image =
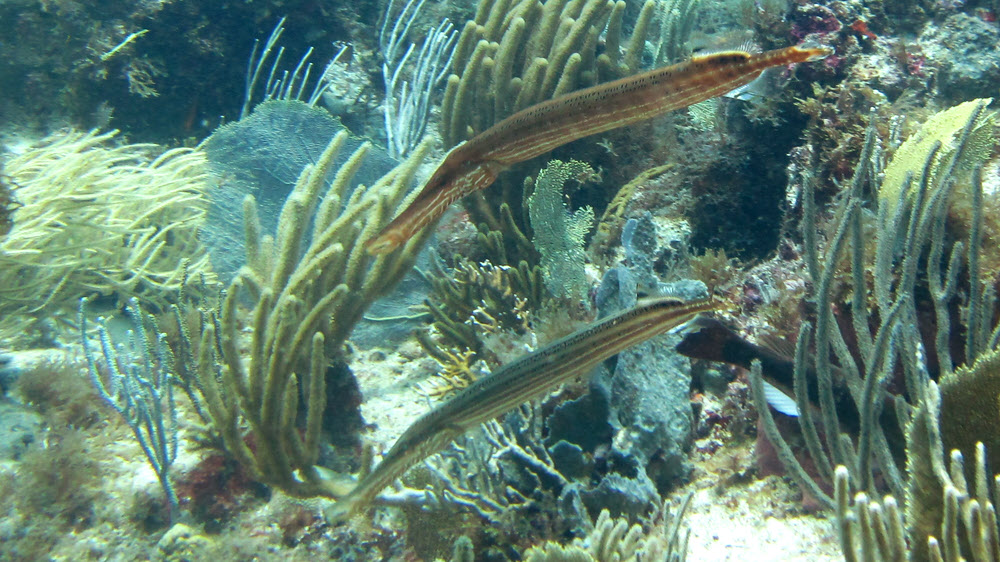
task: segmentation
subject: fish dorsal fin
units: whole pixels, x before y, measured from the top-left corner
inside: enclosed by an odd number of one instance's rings
[[[761,334],[757,339],[760,346],[776,354],[789,359],[795,358],[796,353],[796,344],[786,339],[770,334]]]
[[[762,50],[758,44],[751,39],[747,39],[739,43],[730,43],[699,50],[692,54],[691,58],[708,57],[720,54],[738,52],[753,55],[760,54]]]
[[[720,52],[735,51],[742,51],[752,54],[761,52],[760,46],[755,42],[752,30],[744,29],[720,33],[706,34],[693,33],[689,42],[694,55],[707,55]]]
[[[757,54],[762,52],[761,46],[752,39],[747,39],[739,46],[738,50],[744,51],[753,54]]]

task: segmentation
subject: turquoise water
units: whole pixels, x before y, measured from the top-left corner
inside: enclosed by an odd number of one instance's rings
[[[1000,557],[989,479],[996,423],[997,227],[999,7],[991,2],[518,1],[371,3],[31,2],[0,2],[0,471],[0,559],[668,560],[747,557],[768,560],[929,558],[944,543],[971,560]]]

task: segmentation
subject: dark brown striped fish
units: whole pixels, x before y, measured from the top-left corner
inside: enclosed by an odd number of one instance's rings
[[[677,327],[700,313],[719,308],[719,303],[708,300],[686,302],[674,297],[663,297],[644,300],[631,309],[605,319],[508,363],[489,375],[482,377],[447,401],[418,419],[403,433],[378,465],[328,511],[327,518],[332,522],[342,521],[361,508],[418,462],[444,448],[467,431],[501,415],[523,403],[538,397],[579,376],[588,375],[595,365],[628,347]]]
[[[502,170],[577,139],[629,125],[724,94],[755,79],[765,70],[772,67],[815,60],[827,56],[831,50],[822,47],[802,45],[758,53],[737,50],[694,56],[688,61],[570,93],[525,109],[503,120],[450,152],[412,203],[377,235],[366,243],[367,250],[374,254],[388,253],[422,229],[441,217],[449,205],[461,198],[491,185]]]
[[[717,320],[710,318],[699,318],[676,347],[677,352],[689,358],[727,363],[750,370],[753,360],[760,361],[762,375],[765,381],[790,397],[794,397],[795,344],[771,340],[768,347],[760,346],[748,341]],[[832,366],[832,381],[835,407],[842,431],[850,435],[857,435],[860,431],[860,415],[844,376],[838,367]],[[890,447],[897,458],[902,458],[905,441],[894,407],[881,408],[880,419]],[[819,399],[816,370],[810,365],[805,372],[807,387],[806,394],[811,406],[818,409]]]

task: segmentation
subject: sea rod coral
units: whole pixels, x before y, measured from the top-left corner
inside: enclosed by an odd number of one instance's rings
[[[753,366],[751,377],[755,398],[766,432],[792,476],[818,501],[837,510],[843,553],[847,560],[958,560],[960,556],[980,560],[996,559],[998,530],[987,473],[995,469],[986,462],[987,450],[977,441],[993,445],[998,427],[995,352],[1000,332],[996,320],[996,271],[985,268],[981,255],[988,251],[984,228],[983,173],[996,142],[995,115],[985,108],[989,100],[977,100],[935,115],[884,164],[873,118],[857,170],[837,211],[833,234],[821,256],[815,235],[817,214],[810,182],[805,182],[804,213],[805,260],[812,282],[817,318],[800,326],[795,367],[795,393],[805,445],[821,479],[835,483],[836,493],[831,497],[804,468],[779,432],[765,400],[760,362]],[[844,402],[857,417],[857,432],[844,433]],[[880,194],[871,214],[863,208],[866,187]],[[892,496],[881,502],[871,501],[888,489]],[[850,486],[859,491],[852,507],[849,500]],[[975,459],[969,474],[962,458]],[[962,221],[963,200],[971,207]],[[906,498],[904,510],[894,498]],[[807,371],[818,379],[807,384]]]
[[[297,497],[338,496],[335,484],[318,465],[327,409],[327,379],[343,364],[344,342],[371,302],[386,293],[412,264],[430,232],[415,236],[394,252],[376,258],[364,252],[359,243],[377,231],[400,204],[428,147],[422,143],[402,164],[370,186],[346,190],[362,164],[370,144],[362,144],[326,185],[333,163],[348,134],[344,131],[334,137],[314,165],[306,166],[281,210],[276,237],[262,233],[254,197],[247,196],[243,205],[246,234],[246,262],[227,289],[219,311],[210,311],[201,331],[197,357],[185,357],[214,428],[230,453],[260,481]],[[247,296],[251,301],[249,358],[241,350],[241,304]],[[360,428],[346,424],[330,430],[348,435]],[[354,386],[352,375],[348,375],[336,382]]]

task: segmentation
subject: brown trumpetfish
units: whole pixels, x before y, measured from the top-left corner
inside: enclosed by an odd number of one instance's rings
[[[551,390],[577,377],[586,375],[600,362],[626,348],[677,327],[701,313],[721,308],[720,302],[708,300],[684,301],[670,296],[639,300],[635,307],[606,318],[504,365],[491,374],[480,378],[450,399],[418,419],[403,433],[378,465],[354,486],[339,481],[334,494],[340,498],[326,513],[328,520],[333,523],[342,522],[360,509],[370,504],[377,494],[405,473],[411,466],[444,448],[467,431]]]
[[[737,50],[697,55],[684,62],[576,91],[525,109],[503,120],[451,151],[413,201],[375,237],[365,243],[367,250],[374,254],[388,253],[419,231],[441,217],[449,205],[461,198],[491,185],[503,170],[575,140],[632,124],[724,94],[751,82],[768,68],[820,59],[830,54],[830,49],[809,43],[759,53]]]

